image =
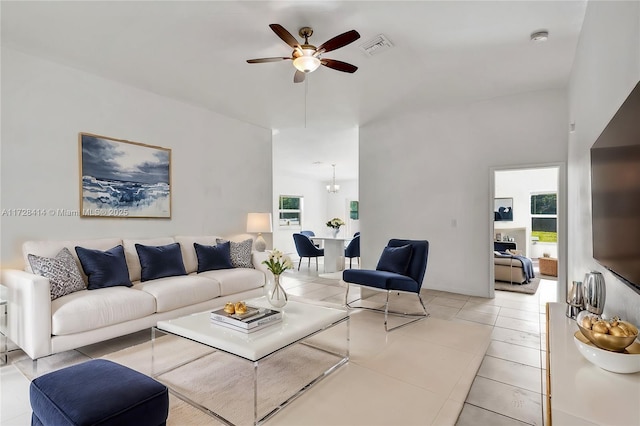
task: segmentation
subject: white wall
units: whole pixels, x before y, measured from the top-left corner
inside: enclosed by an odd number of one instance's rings
[[[409,115],[395,117],[362,126],[360,130],[360,195],[362,239],[361,244],[363,267],[374,267],[385,244],[391,238],[426,239],[430,241],[430,254],[423,287],[479,296],[490,296],[488,250],[491,244],[488,226],[489,214],[493,209],[489,188],[491,167],[558,162],[566,161],[567,141],[567,106],[565,90],[550,90],[494,99],[469,105],[418,111]]]
[[[356,232],[360,231],[359,220],[349,220],[349,201],[358,201],[358,180],[349,180],[347,181],[336,181],[340,186],[340,190],[337,194],[332,194],[325,191],[327,203],[327,208],[326,213],[322,222],[316,229],[320,229],[322,234],[330,236],[330,228],[326,227],[326,222],[335,217],[341,218],[345,222],[345,226],[340,228],[339,237],[350,237]],[[323,188],[326,189],[326,185],[331,182],[325,182]]]
[[[2,48],[2,85],[1,208],[6,209],[64,209],[77,210],[79,206],[79,171],[78,132],[86,132],[164,147],[172,149],[172,219],[106,219],[52,216],[28,217],[1,216],[1,256],[3,267],[20,265],[21,242],[32,239],[70,239],[114,236],[145,237],[185,234],[213,234],[229,236],[246,232],[246,212],[271,211],[271,130],[227,118],[218,114],[5,48]]]
[[[495,198],[513,198],[513,221],[502,221],[494,222],[494,234],[503,230],[502,234],[511,235],[510,230],[514,228],[524,228],[524,240],[518,243],[518,249],[523,251],[529,257],[538,258],[547,252],[551,257],[558,258],[557,243],[537,243],[532,245],[530,241],[531,227],[530,198],[533,193],[558,192],[558,170],[555,166],[551,168],[544,168],[496,171],[495,176]]]
[[[330,231],[325,222],[335,217],[341,218],[348,224],[340,230],[340,236],[348,236],[359,230],[359,221],[349,221],[347,203],[351,200],[358,200],[358,180],[348,176],[358,176],[358,128],[335,129],[329,128],[302,129],[292,128],[273,131],[273,216],[274,220],[273,247],[297,256],[292,234],[305,230],[311,230],[318,236],[330,236]],[[302,220],[302,226],[278,227],[278,207],[280,195],[291,195],[304,197]],[[326,192],[326,186],[332,183],[332,171],[331,164],[336,164],[336,184],[340,185],[340,191],[334,194]]]
[[[274,173],[273,182],[274,191],[273,196],[273,216],[274,220],[273,247],[283,251],[297,256],[292,234],[305,230],[312,230],[318,236],[330,236],[329,228],[325,226],[327,221],[334,217],[339,217],[349,224],[345,229],[341,229],[341,236],[351,235],[358,230],[357,225],[347,222],[346,200],[358,200],[357,181],[336,181],[340,186],[340,191],[335,194],[331,194],[326,191],[326,182],[284,174],[282,171]],[[278,203],[280,195],[295,195],[304,197],[302,227],[278,227]],[[274,170],[278,170],[280,161],[274,157]],[[355,230],[349,234],[351,228]]]
[[[582,280],[588,270],[597,270],[604,274],[607,287],[605,315],[618,315],[637,324],[640,323],[640,296],[599,265],[592,256],[591,208],[590,189],[590,148],[640,78],[640,2],[609,2],[589,1],[570,81],[569,99],[570,121],[575,123],[575,132],[570,134],[568,175],[569,195],[569,211],[568,280]]]

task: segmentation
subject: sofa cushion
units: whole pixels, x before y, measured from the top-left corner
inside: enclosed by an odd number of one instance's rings
[[[378,288],[384,290],[397,290],[411,292],[417,292],[419,287],[415,280],[410,277],[395,273],[386,271],[350,269],[343,272],[343,281],[350,283],[363,285]]]
[[[388,246],[384,248],[382,254],[376,267],[376,270],[392,272],[403,275],[405,274],[411,258],[412,249],[411,245],[407,244],[399,247],[390,247]]]
[[[254,268],[252,261],[252,255],[253,239],[247,239],[241,242],[230,242],[230,248],[231,262],[234,268]],[[217,239],[217,244],[223,243],[227,241],[223,239]]]
[[[106,250],[116,246],[122,244],[122,240],[118,238],[106,238],[108,239],[76,240],[53,240],[27,241],[23,243],[22,248],[25,265],[25,272],[33,273],[28,258],[28,254],[31,254],[44,257],[54,257],[65,247],[70,251],[78,263],[79,261],[74,247],[79,246],[92,249]],[[82,270],[81,271],[85,284],[87,280]]]
[[[186,306],[192,305],[216,298],[220,295],[220,285],[216,280],[193,274],[186,276],[177,276],[157,279],[150,281],[142,282],[134,284],[134,289],[144,292],[154,297],[156,301],[156,308],[157,312],[165,312]]]
[[[125,286],[130,287],[132,284],[129,279],[129,274],[122,245],[119,245],[108,250],[104,251],[84,248],[79,246],[75,248],[83,269],[88,278],[88,289],[91,290],[102,288],[117,286]]]
[[[75,259],[69,250],[65,247],[53,258],[37,256],[32,254],[28,254],[29,263],[34,273],[49,279],[51,300],[87,288],[78,267]]]
[[[139,257],[141,268],[141,281],[147,281],[160,278],[175,276],[186,275],[179,243],[173,243],[168,245],[158,246],[147,246],[139,244],[134,244]]]
[[[204,272],[197,275],[199,277],[204,277],[212,279],[220,283],[220,295],[225,296],[261,287],[265,284],[265,274],[261,271],[250,268],[235,268],[233,269],[223,269]]]
[[[197,271],[198,263],[193,243],[197,243],[203,245],[215,245],[217,244],[216,240],[220,238],[219,236],[176,236],[174,241],[180,243],[182,252],[184,265],[187,273],[190,274]]]
[[[123,239],[122,242],[129,271],[131,281],[133,282],[140,281],[141,277],[141,266],[137,251],[134,244],[138,244],[150,246],[159,246],[166,245],[176,242],[172,237],[159,237],[161,238],[145,239]]]
[[[153,314],[156,310],[156,301],[150,294],[127,287],[117,286],[90,291],[86,290],[76,292],[59,298],[51,302],[52,318],[52,335],[67,335],[96,329],[144,317]]]
[[[194,242],[194,247],[198,261],[198,265],[197,272],[199,273],[211,270],[226,269],[234,268],[232,267],[230,255],[230,241],[212,246],[210,245],[202,245]]]

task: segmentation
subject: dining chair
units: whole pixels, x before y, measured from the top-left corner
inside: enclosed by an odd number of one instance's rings
[[[299,233],[302,234],[310,238],[315,236],[315,234],[313,231],[309,230],[304,230]],[[320,244],[313,242],[313,239],[312,242],[313,243],[315,247],[320,248]]]
[[[358,235],[351,240],[345,249],[345,257],[349,258],[349,268],[352,269],[352,260],[355,256],[356,259],[357,257],[358,265],[360,265],[359,261],[360,257],[360,236]]]
[[[429,248],[429,241],[422,240],[390,239],[383,251],[375,270],[349,269],[343,272],[343,280],[347,285],[345,296],[345,305],[350,308],[354,308],[348,302],[349,289],[351,285],[366,287],[374,290],[386,292],[386,299],[384,307],[384,325],[386,332],[397,328],[402,327],[429,316],[420,292],[426,270]],[[410,313],[393,311],[389,311],[389,296],[391,292],[416,294],[422,307],[422,313]],[[413,319],[396,327],[388,327],[388,314]],[[361,307],[359,308],[380,311],[382,310],[374,308]]]
[[[299,271],[303,257],[309,257],[309,262],[308,266],[310,267],[310,261],[313,256],[316,260],[316,270],[318,270],[318,257],[324,256],[324,249],[321,249],[315,246],[308,236],[304,235],[300,233],[294,233],[293,237],[297,252],[300,258],[298,269]]]

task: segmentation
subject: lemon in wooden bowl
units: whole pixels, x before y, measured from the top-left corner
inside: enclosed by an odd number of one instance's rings
[[[601,349],[617,352],[622,352],[635,341],[638,336],[638,328],[634,325],[628,322],[620,320],[617,316],[611,319],[605,319],[599,316],[591,314],[587,311],[582,311],[576,318],[577,324],[581,332],[588,340]]]

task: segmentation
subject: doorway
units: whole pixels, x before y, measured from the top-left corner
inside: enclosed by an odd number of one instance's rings
[[[506,247],[516,250],[518,254],[531,259],[535,267],[536,276],[556,277],[558,284],[556,290],[557,300],[564,300],[566,293],[565,284],[566,265],[566,189],[565,166],[561,162],[552,164],[512,166],[493,168],[490,173],[491,182],[490,187],[491,191],[490,235],[490,297],[494,297],[495,283],[494,257],[493,252],[498,247],[500,252]]]

